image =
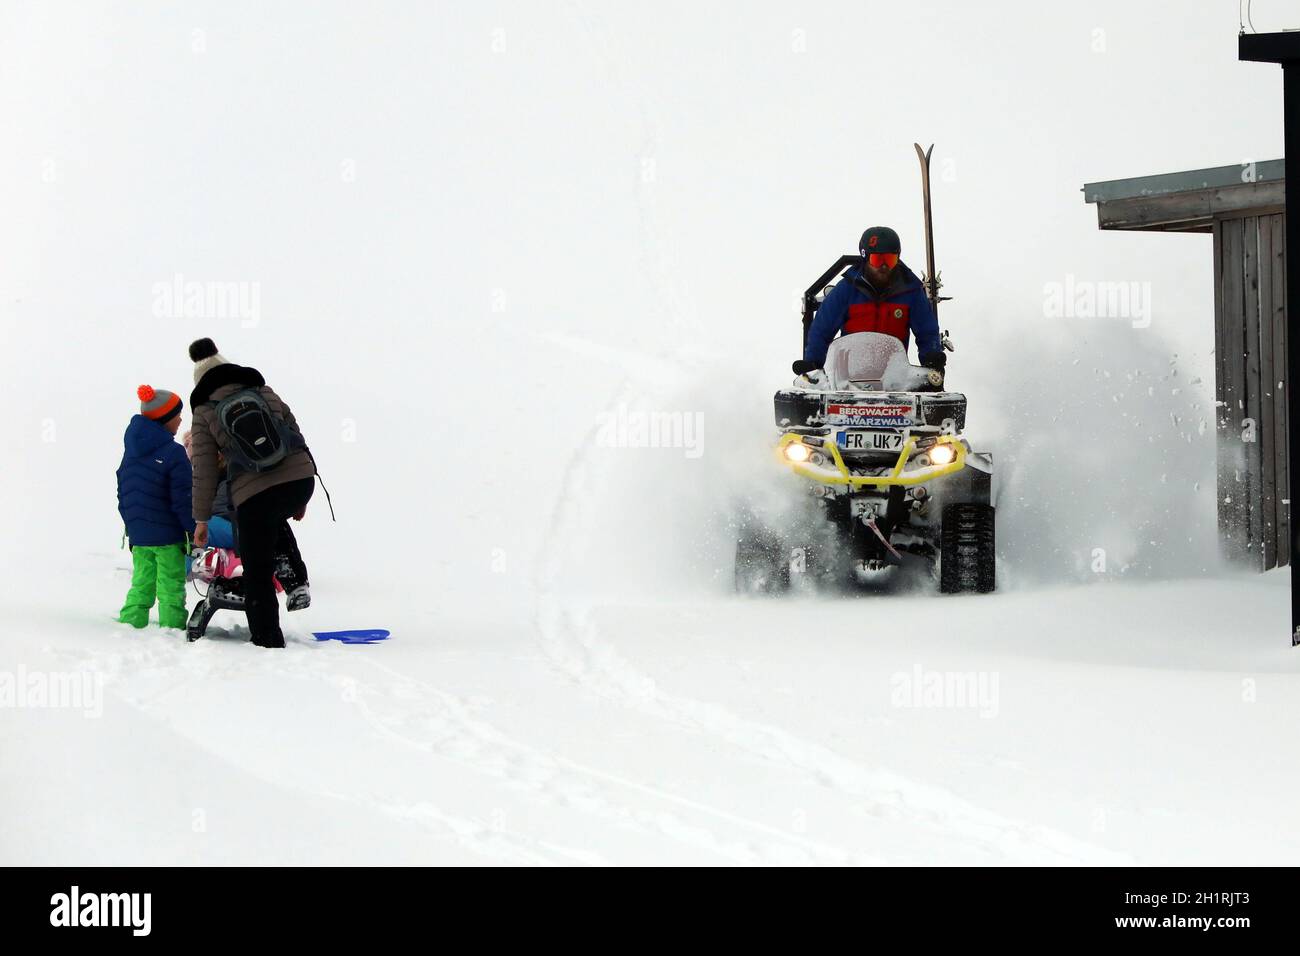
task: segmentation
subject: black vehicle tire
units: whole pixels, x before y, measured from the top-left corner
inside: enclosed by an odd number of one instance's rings
[[[996,581],[995,532],[995,509],[990,505],[971,503],[947,504],[942,513],[940,564],[940,591],[947,594],[967,592],[988,593],[995,590]]]

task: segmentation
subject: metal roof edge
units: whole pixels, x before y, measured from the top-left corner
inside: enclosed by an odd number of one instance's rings
[[[1083,189],[1085,202],[1089,203],[1172,194],[1282,180],[1285,178],[1285,159],[1276,159],[1250,164],[1246,163],[1084,184]],[[1253,171],[1253,178],[1246,177]]]

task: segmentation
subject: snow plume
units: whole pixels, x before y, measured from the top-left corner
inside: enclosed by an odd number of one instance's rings
[[[776,431],[772,421],[772,392],[792,376],[775,376],[770,387],[761,377],[717,376],[717,368],[702,369],[694,359],[683,362],[690,374],[667,376],[639,376],[596,418],[596,429],[579,465],[592,516],[579,547],[564,560],[589,588],[643,599],[682,591],[710,592],[731,588],[731,565],[735,541],[734,518],[740,509],[750,510],[775,523],[804,500],[791,494],[770,454]],[[634,426],[658,421],[687,423],[681,441],[650,441],[653,429]]]
[[[1005,325],[964,333],[950,361],[949,386],[969,397],[967,435],[976,449],[994,451],[1001,588],[1199,575],[1217,571],[1213,359],[1206,349],[1179,348],[1152,329],[1126,323],[1049,321],[1029,329]],[[792,378],[784,367],[727,367],[691,360],[702,367],[670,377],[642,378],[615,407],[628,420],[671,411],[701,423],[703,439],[690,455],[670,448],[606,446],[593,449],[589,466],[601,471],[600,494],[608,494],[589,554],[571,559],[592,568],[584,578],[620,592],[630,587],[642,595],[730,588],[737,515],[746,511],[777,527],[789,521],[806,502],[772,458],[772,393]],[[618,553],[617,566],[597,558]]]
[[[1151,329],[1125,323],[1056,321],[1027,333],[1025,327],[992,329],[978,342],[964,341],[950,368],[949,385],[967,393],[970,404],[967,431],[975,447],[991,447],[995,455],[1001,585],[1141,577],[1154,578],[1204,574],[1217,569],[1213,360],[1208,348],[1179,348]],[[1212,329],[1206,329],[1188,338],[1212,340]]]

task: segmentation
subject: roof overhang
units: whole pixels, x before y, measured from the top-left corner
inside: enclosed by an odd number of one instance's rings
[[[1097,204],[1099,229],[1114,230],[1209,232],[1215,219],[1281,212],[1285,207],[1285,160],[1271,160],[1252,164],[1241,164],[1086,184],[1083,189],[1085,202]]]

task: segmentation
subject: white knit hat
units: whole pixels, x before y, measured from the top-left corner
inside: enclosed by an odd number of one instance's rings
[[[195,362],[194,371],[194,381],[196,385],[207,371],[221,364],[230,364],[228,360],[219,353],[213,340],[209,338],[202,338],[191,343],[189,350],[190,359]]]

